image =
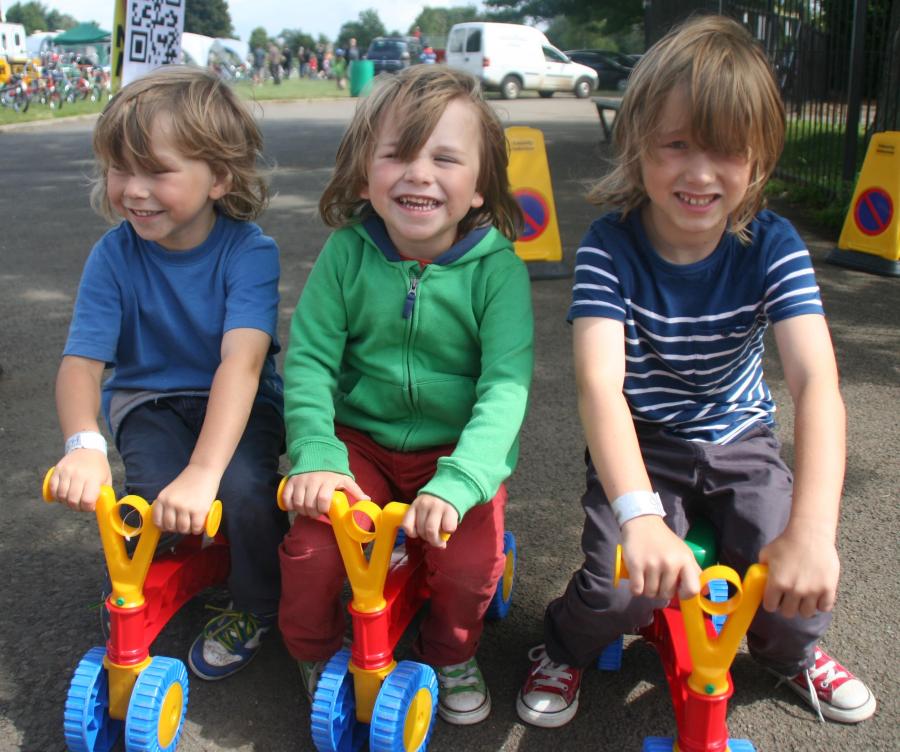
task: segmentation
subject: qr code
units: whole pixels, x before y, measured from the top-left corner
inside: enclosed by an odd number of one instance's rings
[[[129,0],[129,15],[128,19],[130,40],[127,53],[128,62],[146,64],[154,67],[178,62],[180,54],[180,39],[183,20],[185,0]]]

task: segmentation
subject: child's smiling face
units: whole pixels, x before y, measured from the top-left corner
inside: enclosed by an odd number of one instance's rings
[[[433,259],[450,248],[457,239],[458,225],[470,209],[483,206],[484,198],[477,190],[480,166],[481,133],[478,113],[474,106],[462,99],[455,99],[448,104],[432,133],[418,153],[406,162],[394,156],[401,124],[395,123],[393,111],[385,112],[379,127],[377,141],[367,172],[367,182],[360,196],[370,201],[374,209],[384,222],[390,237],[399,252],[407,257]]]
[[[729,217],[741,203],[747,193],[753,164],[748,154],[725,154],[700,147],[692,133],[689,106],[690,98],[682,86],[669,93],[661,114],[659,131],[647,155],[640,160],[643,184],[649,200],[642,213],[648,235],[658,253],[671,262],[686,263],[701,260],[716,248],[727,226]]]
[[[188,250],[199,245],[205,240],[215,223],[214,202],[227,192],[229,180],[216,175],[205,161],[189,158],[183,155],[174,141],[170,116],[159,114],[153,123],[151,131],[151,146],[158,168],[151,170],[134,163],[110,166],[107,173],[107,195],[113,208],[131,224],[137,234],[143,239],[156,242],[168,250],[177,251]]]

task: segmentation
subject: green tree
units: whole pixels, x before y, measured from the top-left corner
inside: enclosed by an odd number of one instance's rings
[[[350,38],[356,38],[358,46],[361,51],[365,51],[373,38],[386,35],[386,29],[375,9],[369,9],[361,12],[357,20],[344,23],[337,36],[338,41],[346,43]]]
[[[32,1],[27,3],[23,3],[17,2],[8,9],[6,13],[6,21],[12,23],[19,23],[24,25],[27,35],[39,30],[50,30],[47,20],[48,9],[40,3]]]
[[[47,29],[55,31],[60,29],[65,30],[70,29],[78,25],[78,21],[72,16],[68,14],[63,14],[56,10],[51,10],[46,14]],[[103,28],[109,28],[109,22],[106,24],[97,24]]]
[[[295,56],[301,46],[307,49],[311,49],[315,47],[315,40],[311,35],[304,32],[300,29],[284,29],[278,36],[284,39],[285,46],[289,47]]]
[[[560,16],[564,17],[574,24],[603,23],[603,29],[608,33],[626,32],[633,26],[642,22],[644,15],[644,0],[485,0],[486,6],[497,11],[514,13],[520,20],[537,19],[549,21]]]
[[[230,38],[234,36],[234,30],[226,0],[191,0],[185,4],[184,31],[214,37]]]
[[[267,50],[269,43],[269,37],[264,27],[256,27],[251,32],[248,43],[251,51],[260,48]]]
[[[416,16],[407,33],[412,33],[417,26],[420,30],[422,39],[435,47],[444,48],[449,30],[454,24],[469,21],[485,20],[484,15],[473,5],[447,8],[443,7],[436,8],[426,7]]]

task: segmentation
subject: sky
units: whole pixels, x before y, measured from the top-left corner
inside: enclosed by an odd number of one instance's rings
[[[430,4],[415,0],[325,0],[321,3],[314,0],[227,0],[233,25],[239,38],[247,42],[253,29],[261,25],[272,37],[285,29],[299,29],[316,37],[321,33],[334,40],[345,22],[358,20],[360,12],[371,8],[376,10],[387,31],[406,31],[424,6],[451,7],[458,5],[481,5],[475,0],[438,0]],[[38,0],[47,8],[69,14],[81,21],[98,21],[103,29],[111,29],[114,5],[113,0]],[[7,10],[17,0],[0,0],[2,7]]]

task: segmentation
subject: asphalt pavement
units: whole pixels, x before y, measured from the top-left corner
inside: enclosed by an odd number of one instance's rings
[[[91,118],[0,129],[0,532],[0,751],[52,752],[63,749],[62,714],[72,670],[87,650],[101,643],[97,610],[102,574],[95,519],[40,502],[39,481],[63,450],[54,408],[53,384],[83,261],[106,226],[89,208]],[[828,265],[823,259],[836,242],[789,207],[778,207],[796,220],[812,251],[838,357],[848,415],[848,466],[839,541],[843,567],[839,602],[824,646],[872,686],[880,704],[875,718],[858,726],[821,725],[803,703],[740,652],[732,669],[735,691],[728,708],[731,737],[750,739],[759,750],[899,750],[900,738],[897,697],[899,661],[891,657],[900,624],[898,464],[900,387],[900,281]],[[523,431],[521,462],[511,481],[507,526],[518,538],[519,570],[509,618],[487,626],[478,656],[494,700],[490,719],[470,728],[437,723],[429,749],[537,752],[546,750],[639,750],[644,736],[671,736],[675,728],[670,701],[656,654],[640,640],[628,640],[621,672],[585,674],[578,717],[562,730],[542,730],[522,724],[515,715],[515,697],[527,669],[527,649],[541,640],[541,613],[579,565],[584,446],[575,405],[567,310],[569,280],[534,281],[537,362],[530,412]],[[284,344],[293,307],[328,232],[315,210],[354,103],[342,101],[271,103],[259,108],[275,197],[259,224],[279,243],[282,255],[280,330]],[[312,749],[308,710],[295,665],[277,637],[268,641],[250,667],[227,681],[208,683],[193,678],[180,751],[304,752]],[[607,169],[608,153],[592,103],[559,96],[496,103],[505,122],[540,127],[545,133],[566,263],[571,264],[577,243],[596,211],[583,200],[586,183]],[[198,597],[171,621],[154,645],[153,654],[182,657],[208,615]],[[780,435],[790,458],[792,411],[772,346],[768,362],[769,381],[780,403]]]

